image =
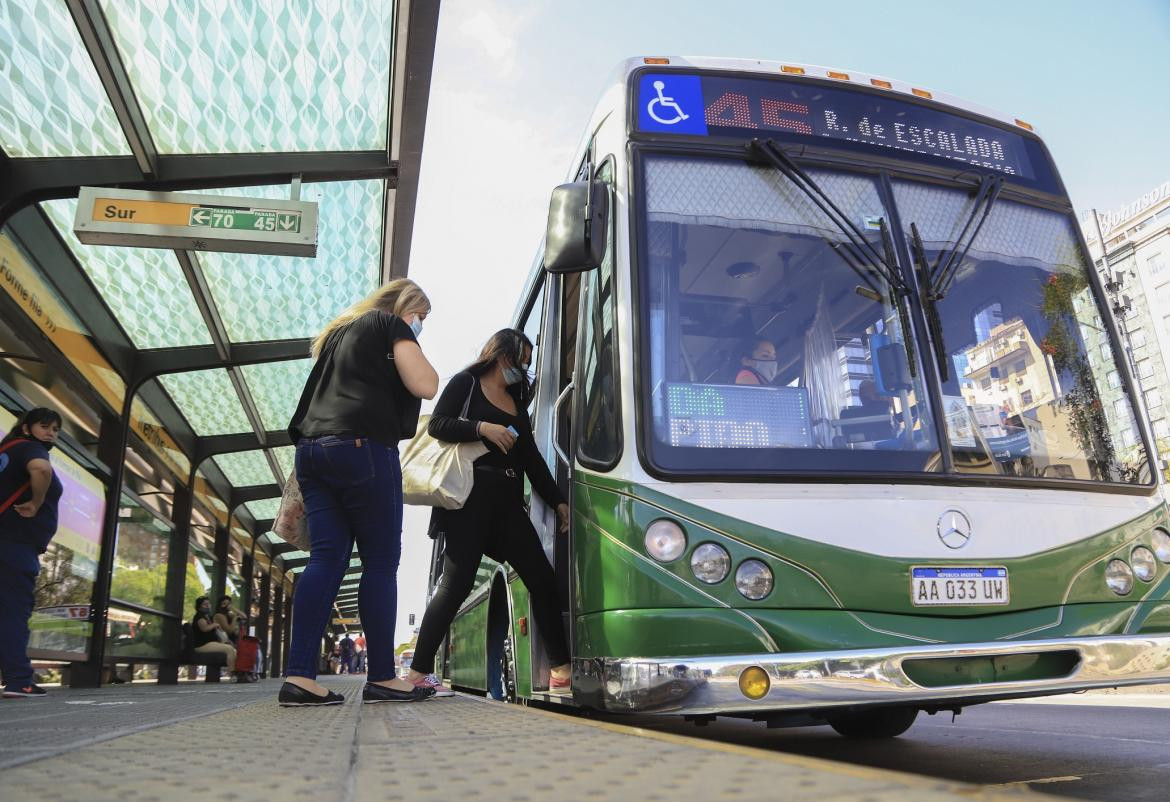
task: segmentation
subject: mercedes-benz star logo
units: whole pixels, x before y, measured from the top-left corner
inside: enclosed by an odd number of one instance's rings
[[[943,544],[952,549],[959,549],[966,545],[970,539],[972,532],[970,522],[962,512],[951,509],[944,512],[938,520],[937,529],[938,535]]]

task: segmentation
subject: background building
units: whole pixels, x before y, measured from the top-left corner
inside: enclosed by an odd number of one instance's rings
[[[1114,303],[1114,310],[1131,365],[1143,394],[1143,402],[1161,455],[1170,454],[1170,387],[1170,372],[1165,355],[1170,353],[1170,181],[1166,181],[1129,204],[1110,212],[1090,212],[1082,216],[1082,226],[1092,259]],[[1086,343],[1097,343],[1101,349],[1109,349],[1105,338],[1091,334],[1085,338]],[[1120,392],[1120,381],[1110,377],[1109,386]]]

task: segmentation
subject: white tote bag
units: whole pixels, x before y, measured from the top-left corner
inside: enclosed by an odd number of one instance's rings
[[[416,433],[401,451],[401,459],[403,500],[405,504],[453,509],[461,508],[470,494],[474,481],[474,461],[489,451],[481,441],[454,443],[438,440],[428,433],[429,415],[420,416]],[[459,419],[466,420],[468,408],[475,385],[474,379]]]

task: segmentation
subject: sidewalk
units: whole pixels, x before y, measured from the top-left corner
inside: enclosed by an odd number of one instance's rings
[[[978,788],[902,774],[647,731],[621,725],[461,696],[410,704],[360,705],[361,677],[332,677],[324,680],[348,698],[344,706],[282,709],[275,703],[276,679],[252,685],[131,687],[85,691],[59,691],[47,700],[4,700],[0,710],[0,793],[7,802],[22,800],[201,800],[407,800],[415,801],[628,799],[651,800],[783,799],[914,801],[960,797],[967,800],[1044,799],[1027,791]]]

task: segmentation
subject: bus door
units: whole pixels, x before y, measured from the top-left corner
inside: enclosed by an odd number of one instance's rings
[[[530,411],[536,443],[563,495],[570,496],[569,471],[562,456],[572,453],[565,449],[571,435],[572,381],[576,352],[580,275],[546,275],[537,297],[519,325],[535,344],[533,359],[536,371],[535,399]],[[556,513],[526,484],[531,519],[546,553],[556,572],[562,611],[568,610],[569,554],[568,539],[558,535]],[[531,624],[528,631],[534,687],[547,681],[549,667],[538,629]]]

